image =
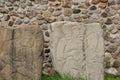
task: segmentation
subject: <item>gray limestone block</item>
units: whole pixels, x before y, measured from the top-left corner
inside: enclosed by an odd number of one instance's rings
[[[51,34],[50,32],[51,38],[50,43],[51,55],[53,59],[53,65],[57,71],[61,73],[61,74],[65,74],[68,73],[74,76],[80,75],[85,78],[92,80],[104,80],[104,69],[103,65],[104,61],[104,47],[103,32],[99,23],[92,23],[84,24],[84,23],[61,21],[63,22],[56,22],[51,24]]]

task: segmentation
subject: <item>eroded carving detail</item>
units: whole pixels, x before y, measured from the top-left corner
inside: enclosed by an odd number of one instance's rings
[[[96,80],[98,76],[99,78],[99,80],[103,80],[103,71],[104,73],[103,63],[104,47],[102,35],[102,30],[100,29],[100,25],[97,23],[86,24],[82,23],[72,22],[56,22],[51,25],[53,31],[51,33],[52,38],[51,39],[51,46],[53,61],[54,66],[56,70],[63,74],[65,73],[69,73],[72,75],[81,75],[85,77],[87,77],[87,79]],[[95,69],[99,70],[98,71],[97,73]],[[95,76],[97,76],[96,78],[92,78]]]
[[[14,80],[18,79],[23,80],[34,80],[32,79],[40,80],[41,76],[42,60],[43,41],[43,36],[42,32],[40,28],[35,26],[33,27],[26,25],[25,27],[9,28],[0,28],[0,75],[6,80],[10,80],[10,79]]]

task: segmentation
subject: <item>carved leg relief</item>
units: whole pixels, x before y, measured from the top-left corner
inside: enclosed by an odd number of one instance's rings
[[[41,76],[42,60],[43,41],[43,37],[41,29],[38,28],[36,31],[34,28],[28,27],[21,27],[19,28],[9,29],[5,28],[7,29],[2,28],[2,30],[0,29],[0,61],[0,75],[5,79],[11,79],[11,78],[16,80],[16,78],[23,80],[34,80],[32,79],[36,78],[36,80],[40,80]],[[2,35],[2,33],[4,34],[6,35]]]
[[[103,63],[104,47],[102,35],[102,30],[100,29],[100,25],[97,23],[86,24],[82,23],[72,22],[56,22],[51,24],[52,29],[51,34],[52,38],[51,39],[51,52],[53,59],[55,69],[61,73],[69,73],[73,75],[81,75],[88,78],[91,78],[91,80],[97,80],[96,78],[99,77],[100,78],[99,80],[103,80]],[[98,72],[95,71],[98,70]],[[98,76],[97,77],[93,77],[96,76]],[[57,66],[58,65],[60,66]]]

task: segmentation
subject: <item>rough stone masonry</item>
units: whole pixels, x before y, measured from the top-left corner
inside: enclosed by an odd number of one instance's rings
[[[56,22],[51,24],[51,47],[50,47],[53,60],[53,64],[55,68],[55,70],[61,73],[62,74],[68,74],[66,73],[76,76],[80,75],[86,78],[88,79],[86,80],[104,80],[104,47],[103,32],[100,26],[102,26],[98,23],[91,23],[87,24],[75,22],[66,22],[62,21],[64,22]]]
[[[120,0],[0,0],[0,26],[4,26],[4,22],[5,20],[5,24],[11,26],[21,25],[21,26],[26,24],[29,25],[38,24],[40,28],[41,27],[44,34],[45,41],[44,46],[44,57],[43,72],[47,74],[47,73],[51,73],[55,70],[53,70],[52,61],[51,59],[49,43],[50,39],[50,33],[49,35],[50,27],[51,23],[55,22],[64,21],[78,22],[89,23],[93,23],[97,22],[100,23],[104,33],[103,38],[104,36],[105,46],[105,58],[104,60],[105,64],[105,68],[108,73],[116,75],[116,74],[120,72]]]
[[[41,80],[42,61],[43,59],[42,53],[43,47],[43,35],[41,29],[39,28],[35,25],[31,26],[32,25],[24,25],[26,26],[16,27],[17,28],[9,27],[0,27],[0,77],[4,78],[2,79],[5,80],[33,80],[33,79],[37,80]]]

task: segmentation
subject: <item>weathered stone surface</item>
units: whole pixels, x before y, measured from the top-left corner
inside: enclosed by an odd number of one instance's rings
[[[104,52],[104,45],[102,35],[102,31],[100,27],[100,24],[96,23],[87,24],[74,22],[56,22],[51,24],[52,29],[51,34],[51,52],[53,59],[53,64],[56,70],[61,73],[63,74],[65,73],[69,73],[72,75],[81,75],[84,77],[86,77],[91,80],[103,80],[104,78],[104,71],[103,62],[104,56],[103,58]]]
[[[66,16],[71,16],[72,14],[72,9],[70,8],[64,8],[63,14]]]
[[[105,70],[105,71],[107,74],[116,75],[118,74],[118,72],[115,68],[111,67],[111,68]]]
[[[76,14],[80,13],[82,11],[79,9],[73,9],[73,13]]]
[[[93,5],[94,4],[97,4],[101,1],[99,0],[92,0]]]
[[[7,78],[5,79],[10,79],[11,77],[11,75],[10,74],[12,69],[11,68],[11,62],[10,64],[11,60],[10,62],[11,58],[10,60],[11,45],[12,41],[11,42],[12,34],[12,30],[7,29],[3,28],[0,28],[0,67],[1,65],[0,71],[0,75],[3,75],[1,76]]]
[[[105,12],[104,12],[100,15],[104,18],[105,18],[109,15]]]
[[[5,15],[4,18],[5,21],[7,21],[11,18],[10,17],[9,15]]]
[[[40,80],[41,76],[42,60],[42,56],[43,42],[43,37],[41,29],[36,26],[37,25],[33,26],[27,25],[29,26],[25,26],[13,28],[0,28],[0,76],[1,76],[6,80],[10,80],[11,78],[15,80],[19,79],[22,80],[34,80],[32,79]]]
[[[102,2],[107,2],[109,0],[99,0]]]
[[[65,8],[70,8],[72,5],[72,0],[63,0],[62,3],[63,1],[62,6]]]
[[[100,8],[102,9],[106,8],[107,3],[100,2],[99,5]]]
[[[96,10],[98,8],[96,6],[92,6],[91,5],[90,10]]]

